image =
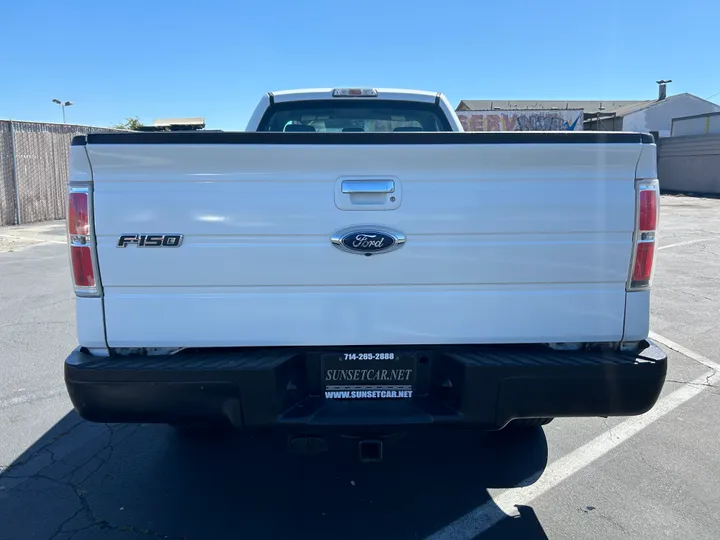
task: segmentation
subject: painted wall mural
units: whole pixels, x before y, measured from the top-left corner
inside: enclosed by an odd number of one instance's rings
[[[581,131],[583,127],[583,111],[576,109],[564,109],[562,110],[517,110],[495,111],[456,111],[465,131]]]

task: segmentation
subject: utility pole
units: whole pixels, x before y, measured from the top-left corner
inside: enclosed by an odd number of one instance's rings
[[[67,123],[66,122],[65,109],[66,106],[71,106],[74,104],[70,101],[62,101],[57,99],[53,99],[52,102],[61,106],[62,110],[63,124]]]

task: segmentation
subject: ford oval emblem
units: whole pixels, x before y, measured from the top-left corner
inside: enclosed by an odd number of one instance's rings
[[[400,248],[405,242],[405,236],[398,232],[382,227],[375,227],[371,226],[363,227],[358,226],[341,230],[337,232],[332,236],[331,241],[337,248],[350,253],[363,254],[367,256],[388,252]]]

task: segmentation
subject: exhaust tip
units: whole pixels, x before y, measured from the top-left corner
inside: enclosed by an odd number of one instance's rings
[[[379,462],[383,460],[383,443],[379,440],[361,440],[358,445],[360,461],[364,463]]]

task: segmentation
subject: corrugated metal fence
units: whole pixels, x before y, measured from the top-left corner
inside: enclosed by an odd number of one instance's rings
[[[116,131],[111,129],[77,125],[11,121],[0,121],[0,225],[9,225],[65,218],[66,188],[68,180],[68,158],[72,136],[94,132]]]
[[[666,190],[693,193],[720,194],[720,134],[715,135],[704,135],[660,138],[658,146],[658,175],[661,189]]]

